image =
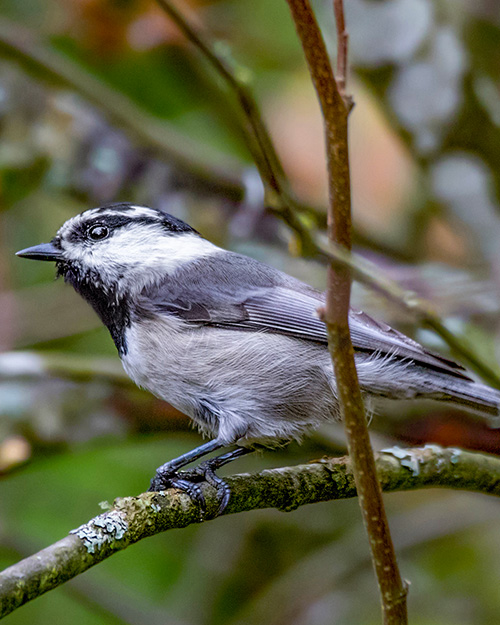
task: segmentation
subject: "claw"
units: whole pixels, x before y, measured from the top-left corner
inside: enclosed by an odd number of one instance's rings
[[[221,515],[225,510],[230,500],[231,492],[229,485],[215,473],[217,469],[237,458],[251,452],[252,448],[238,447],[234,450],[207,460],[191,470],[179,471],[181,467],[222,446],[216,441],[211,441],[193,451],[163,465],[157,469],[155,477],[151,480],[150,491],[157,492],[172,487],[178,488],[188,494],[200,507],[200,520],[204,520],[206,505],[200,483],[204,481],[216,489],[219,505],[215,517]]]
[[[170,483],[171,487],[176,488],[185,492],[199,505],[202,516],[204,516],[206,508],[206,502],[201,488],[198,484],[191,482],[187,479],[183,479],[181,472],[178,478],[171,478]]]
[[[203,462],[199,465],[190,471],[182,472],[182,477],[192,480],[194,482],[201,480],[205,481],[217,490],[217,497],[219,504],[216,516],[220,516],[224,511],[229,503],[231,492],[229,485],[221,478],[215,474],[215,470],[218,466],[218,458],[214,458]]]
[[[199,506],[200,522],[205,519],[206,503],[202,490],[199,484],[189,479],[184,472],[178,471],[174,471],[169,474],[162,472],[158,472],[152,480],[149,490],[151,492],[157,492],[165,490],[169,488],[176,488],[186,493]]]
[[[217,490],[217,497],[219,505],[216,517],[217,516],[221,515],[227,507],[231,495],[231,491],[229,485],[223,479],[216,475],[213,463],[209,460],[200,464],[195,470],[198,473],[203,474],[204,479]]]
[[[170,488],[177,488],[185,492],[199,505],[200,509],[201,519],[204,520],[206,509],[206,502],[199,482],[205,481],[216,489],[219,505],[215,517],[221,515],[228,505],[231,493],[229,486],[224,480],[215,474],[215,468],[217,468],[216,458],[214,459],[205,461],[198,466],[191,470],[183,471],[158,471],[152,480],[149,490],[156,492]]]

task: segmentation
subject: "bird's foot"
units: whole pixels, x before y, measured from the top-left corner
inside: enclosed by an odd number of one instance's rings
[[[201,463],[196,467],[190,470],[181,471],[169,469],[168,464],[158,468],[155,476],[151,481],[149,491],[157,492],[170,488],[177,488],[185,492],[199,505],[201,517],[201,521],[205,519],[206,507],[206,502],[201,485],[202,482],[206,482],[215,488],[217,493],[218,507],[217,511],[213,518],[217,517],[223,513],[227,506],[229,501],[231,492],[229,486],[223,479],[216,475],[215,470],[219,467],[218,458],[212,458]]]

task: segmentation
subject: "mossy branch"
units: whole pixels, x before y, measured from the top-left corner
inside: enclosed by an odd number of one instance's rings
[[[116,499],[112,508],[77,529],[61,540],[12,566],[0,573],[0,619],[22,605],[69,580],[121,550],[138,541],[170,529],[181,528],[201,520],[198,506],[185,494],[175,489],[161,493],[145,493],[138,496]],[[290,511],[306,504],[356,497],[356,491],[349,458],[326,459],[308,464],[263,471],[255,475],[243,474],[226,478],[233,494],[224,515],[264,508],[275,508],[282,511]],[[429,445],[422,448],[405,449],[395,448],[376,454],[377,472],[384,492],[403,491],[432,487],[460,489],[500,496],[500,457]],[[207,506],[207,519],[214,513],[218,505],[215,491],[207,484],[203,485]]]

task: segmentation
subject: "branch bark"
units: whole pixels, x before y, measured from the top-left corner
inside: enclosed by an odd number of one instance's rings
[[[337,69],[335,75],[338,90],[347,109],[351,104],[351,100],[346,91],[346,87],[348,67],[348,35],[345,24],[345,20],[342,0],[334,0],[333,4],[337,34]]]
[[[176,490],[169,490],[162,493],[145,493],[138,496],[117,499],[111,509],[86,523],[58,542],[0,572],[0,619],[27,602],[64,583],[119,551],[138,541],[169,529],[180,528],[200,521],[199,508],[186,494]],[[243,474],[226,478],[232,492],[231,499],[224,515],[256,509],[273,508],[283,511],[291,511],[302,505],[326,501],[356,497],[356,491],[350,457],[327,459],[308,464],[263,471],[256,475]],[[393,448],[376,454],[377,473],[385,492],[412,490],[429,487],[440,487],[474,491],[500,497],[500,457],[429,445],[422,448],[405,449]],[[218,502],[214,489],[205,484],[203,488],[207,504],[207,518],[217,510]]]
[[[334,368],[340,409],[346,432],[349,451],[362,514],[370,545],[373,563],[379,586],[383,620],[386,625],[404,625],[407,621],[406,595],[407,587],[400,574],[383,502],[381,488],[377,478],[374,457],[369,437],[362,396],[359,386],[348,322],[351,286],[351,274],[348,267],[332,263],[329,268],[326,308],[322,313],[328,332],[328,342]],[[348,119],[351,103],[345,92],[347,65],[347,38],[342,0],[334,0],[337,27],[339,84],[334,76],[328,54],[317,22],[308,0],[287,0],[304,52],[321,108],[324,122],[329,189],[328,231],[329,239],[342,250],[350,253],[352,232],[349,158],[348,151]]]

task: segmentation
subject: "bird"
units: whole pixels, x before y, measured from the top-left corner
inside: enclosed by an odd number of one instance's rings
[[[300,280],[252,258],[216,246],[185,222],[159,209],[122,202],[89,209],[65,221],[51,241],[16,252],[20,258],[55,262],[58,273],[91,305],[111,334],[125,371],[135,383],[189,416],[209,441],[157,468],[149,489],[156,492],[176,486],[205,506],[200,482],[206,480],[217,489],[220,515],[229,503],[230,490],[226,482],[215,473],[218,468],[260,447],[275,447],[300,438],[323,423],[341,418],[325,323],[318,317],[318,310],[325,305],[325,295]],[[474,381],[462,366],[426,348],[400,332],[360,311],[350,310],[349,322],[359,383],[368,412],[375,412],[382,401],[423,398],[446,402],[489,418],[499,416],[500,392]],[[218,453],[189,471],[184,467],[214,452]]]

